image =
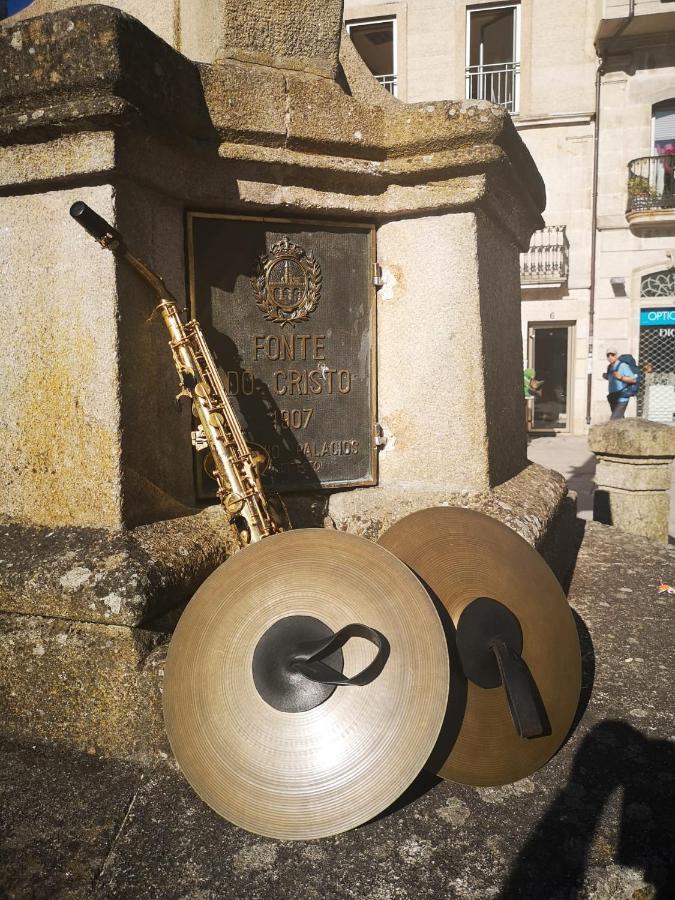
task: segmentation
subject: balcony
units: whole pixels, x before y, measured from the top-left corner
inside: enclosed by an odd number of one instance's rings
[[[520,65],[517,61],[502,63],[474,65],[465,68],[466,92],[467,99],[486,100],[504,107],[512,114],[518,111],[518,102]]]
[[[528,252],[521,254],[520,262],[521,278],[521,287],[526,288],[542,287],[549,288],[561,287],[567,282],[569,267],[569,244],[566,234],[565,226],[547,226],[533,234]]]
[[[393,74],[387,75],[378,75],[374,76],[376,79],[387,91],[395,96],[397,95],[397,75]]]
[[[675,153],[634,159],[628,165],[627,203],[626,218],[632,229],[638,231],[657,228],[664,225],[671,227],[675,222]]]
[[[635,0],[632,19],[629,20],[630,4],[629,0],[604,0],[595,39],[596,50],[601,55],[610,45],[613,52],[629,48],[637,43],[648,44],[654,35],[663,35],[672,30],[675,25],[675,11],[670,0]],[[617,31],[622,27],[622,23],[626,23],[618,36]]]

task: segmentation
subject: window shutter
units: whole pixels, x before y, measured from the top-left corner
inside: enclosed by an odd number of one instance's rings
[[[675,140],[675,103],[674,105],[660,109],[654,111],[654,142],[662,141]]]

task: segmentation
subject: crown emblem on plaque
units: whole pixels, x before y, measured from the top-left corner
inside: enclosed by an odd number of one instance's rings
[[[286,235],[273,245],[269,253],[260,257],[256,276],[251,279],[258,306],[267,320],[275,322],[282,326],[306,320],[317,307],[320,297],[322,278],[320,266],[312,253],[307,254],[304,249],[290,241]]]

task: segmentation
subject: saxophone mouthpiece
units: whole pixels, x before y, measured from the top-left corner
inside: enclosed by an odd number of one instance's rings
[[[124,242],[120,234],[108,223],[85,203],[77,200],[70,208],[70,215],[93,237],[105,248],[113,250],[125,250]]]

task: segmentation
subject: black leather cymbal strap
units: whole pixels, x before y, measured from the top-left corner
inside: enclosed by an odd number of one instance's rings
[[[527,665],[521,655],[523,647],[522,629],[517,618],[506,606],[491,598],[479,597],[467,605],[460,616],[457,626],[457,647],[460,660],[467,679],[482,688],[491,689],[504,685],[512,721],[519,736],[523,738],[535,738],[550,734],[550,724],[537,686]]]
[[[335,633],[320,620],[307,616],[289,616],[277,621],[263,634],[254,651],[252,665],[253,679],[259,694],[270,705],[284,712],[301,712],[314,708],[329,698],[338,686],[363,686],[372,682],[383,670],[390,652],[389,642],[379,631],[359,623],[349,624]],[[377,649],[376,656],[362,671],[350,677],[343,673],[344,658],[340,649],[352,638],[362,638],[372,643]]]

